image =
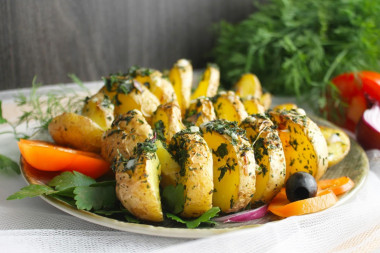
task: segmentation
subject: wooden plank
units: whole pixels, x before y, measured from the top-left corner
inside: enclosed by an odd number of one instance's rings
[[[208,59],[207,54],[212,46],[213,36],[211,29],[212,25],[222,19],[235,22],[241,20],[253,11],[252,0],[241,0],[237,1],[227,0],[189,0],[185,1],[175,0],[118,0],[108,1],[94,0],[68,1],[50,0],[1,0],[0,5],[0,89],[6,89],[30,86],[32,79],[36,75],[40,81],[46,84],[68,82],[67,73],[74,73],[84,81],[97,80],[102,76],[112,72],[124,71],[131,65],[137,65],[161,69],[168,68],[178,59],[182,57],[191,59],[195,67],[204,67]]]

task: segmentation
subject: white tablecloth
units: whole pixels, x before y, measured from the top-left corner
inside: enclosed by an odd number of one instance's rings
[[[263,226],[196,240],[170,238],[150,236],[118,231],[110,229],[84,221],[69,215],[49,205],[39,198],[7,201],[7,197],[27,184],[21,176],[11,172],[5,173],[0,171],[0,252],[146,252],[150,251],[163,252],[297,252],[370,252],[380,249],[380,151],[369,153],[371,160],[371,170],[364,186],[349,202],[322,212],[309,215],[288,218],[281,221],[268,224]],[[19,154],[16,142],[11,135],[0,135],[0,153],[9,156],[18,162]],[[3,109],[6,117],[16,117],[18,113],[12,102],[13,91],[0,93],[0,98],[3,102]],[[90,87],[98,87],[100,83],[90,83]]]

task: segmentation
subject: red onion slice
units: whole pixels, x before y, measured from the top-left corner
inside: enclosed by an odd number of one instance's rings
[[[356,128],[356,136],[358,141],[363,147],[363,148],[367,150],[372,149],[380,149],[380,108],[379,104],[374,104],[371,109],[367,109],[364,113]]]
[[[243,222],[261,218],[264,217],[267,212],[268,206],[267,204],[258,208],[244,211],[216,218],[213,219],[214,221],[226,223],[231,222]]]

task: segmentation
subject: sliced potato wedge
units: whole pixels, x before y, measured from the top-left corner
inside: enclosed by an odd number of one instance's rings
[[[169,152],[165,147],[160,140],[156,141],[157,150],[156,152],[160,162],[161,166],[161,176],[160,185],[164,188],[169,185],[177,185],[177,184],[179,180],[179,173],[181,168],[179,164],[177,163]]]
[[[213,178],[214,182],[213,205],[220,207],[224,213],[236,212],[246,207],[250,202],[255,192],[255,175],[256,165],[253,151],[250,144],[246,138],[244,130],[240,128],[233,122],[229,122],[225,120],[216,120],[205,123],[200,126],[203,136],[212,151],[213,163]]]
[[[84,151],[88,151],[92,152],[99,153],[101,149],[101,139],[104,131],[101,127],[89,118],[84,116],[73,113],[67,112],[53,118],[48,127],[48,131],[55,142],[60,145],[67,146]]]
[[[133,71],[133,78],[139,82],[147,87],[159,100],[160,104],[163,104],[175,101],[177,101],[177,99],[173,86],[168,79],[164,78],[161,72],[155,70],[149,69],[141,68]]]
[[[181,113],[184,115],[186,110],[189,106],[190,102],[191,90],[193,78],[193,71],[192,66],[189,60],[183,59],[179,59],[174,65],[169,74],[169,79],[173,86],[176,94],[178,103],[181,109]]]
[[[101,153],[104,159],[111,163],[121,154],[124,158],[129,159],[133,155],[133,151],[137,144],[138,143],[143,142],[153,136],[153,132],[150,125],[149,125],[140,111],[136,110],[132,110],[125,114],[117,116],[112,124],[111,129],[107,130],[103,135],[101,139]]]
[[[235,84],[236,94],[242,98],[247,98],[245,97],[252,96],[258,98],[260,98],[262,94],[262,89],[261,84],[259,80],[256,75],[249,73],[243,75],[242,76],[239,81]]]
[[[281,111],[282,110],[287,110],[298,109],[298,106],[296,104],[290,103],[284,103],[286,104],[281,104],[274,107],[273,106],[273,110]]]
[[[230,121],[235,121],[239,123],[247,117],[248,115],[245,109],[243,104],[240,100],[240,99],[234,92],[230,91],[226,92],[221,92],[214,97],[213,98],[213,103],[218,120],[219,119],[224,119]]]
[[[300,113],[298,110],[284,111],[269,111],[270,117],[277,127],[284,151],[287,165],[287,174],[286,179],[292,174],[299,171],[304,171],[314,176],[318,180],[325,172],[328,166],[328,151],[326,142],[318,126],[310,119],[305,115]]]
[[[208,64],[208,65],[198,86],[194,92],[191,97],[191,100],[198,99],[196,98],[201,97],[205,96],[208,97],[212,97],[216,95],[220,82],[220,73],[219,68],[217,65],[213,64]]]
[[[191,132],[188,130],[184,130],[174,135],[170,143],[169,150],[173,155],[174,159],[180,164],[181,168],[179,174],[179,183],[184,185],[185,202],[183,211],[180,216],[187,217],[198,217],[208,210],[212,207],[212,199],[214,186],[213,183],[213,164],[211,151],[202,137],[199,132]]]
[[[265,112],[265,108],[264,107],[261,103],[259,98],[251,96],[247,96],[249,97],[242,99],[244,106],[245,109],[248,114],[249,115],[261,113],[263,113]]]
[[[173,102],[168,103],[159,105],[157,109],[154,113],[152,119],[152,125],[158,135],[158,138],[163,141],[168,145],[171,140],[175,133],[176,133],[186,128],[185,127],[182,122],[181,112],[179,106]]]
[[[85,104],[82,110],[82,115],[87,117],[91,119],[101,127],[104,131],[109,129],[114,119],[114,106],[111,102],[107,95],[106,96],[103,92],[99,92],[91,97],[90,97],[85,100]]]
[[[348,153],[350,149],[350,140],[347,134],[343,131],[339,129],[326,127],[327,126],[320,126],[320,129],[325,139],[326,139],[328,151],[328,167],[330,167],[340,162]]]
[[[264,203],[269,203],[274,196],[280,191],[282,186],[284,185],[286,173],[286,162],[283,147],[277,131],[273,127],[273,122],[263,114],[255,115],[249,116],[241,123],[240,127],[246,130],[247,136],[253,146],[256,162],[258,165],[258,169],[256,172],[256,191],[251,201],[254,206],[258,206]]]
[[[126,113],[131,110],[135,109],[140,110],[149,123],[153,113],[157,108],[160,103],[158,99],[154,94],[150,92],[146,86],[135,80],[133,80],[131,76],[120,76],[114,75],[106,78],[106,85],[101,89],[105,94],[109,96],[111,100],[115,105],[114,112],[115,116]]]
[[[262,105],[263,105],[265,110],[271,109],[270,108],[272,102],[272,98],[271,94],[267,92],[268,93],[264,93],[260,98],[260,101]]]
[[[140,219],[156,222],[159,222],[163,220],[159,188],[159,180],[161,172],[161,168],[159,160],[156,154],[151,147],[148,150],[147,145],[154,145],[153,143],[149,144],[148,141],[137,145],[131,158],[127,159],[121,154],[119,154],[113,164],[115,170],[116,186],[116,195],[124,207],[135,216]]]
[[[192,100],[188,109],[186,112],[185,122],[189,122],[191,124],[198,126],[206,122],[208,122],[216,119],[216,116],[212,101],[207,97],[200,97],[195,100]]]

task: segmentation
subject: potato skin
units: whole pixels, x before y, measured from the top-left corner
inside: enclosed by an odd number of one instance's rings
[[[248,115],[245,109],[243,104],[240,100],[240,99],[235,93],[231,91],[226,91],[228,92],[221,92],[214,97],[212,98],[215,111],[216,114],[218,119],[224,119],[230,121],[235,121],[239,123],[245,119]]]
[[[98,92],[98,93],[89,98],[86,99],[85,104],[82,110],[82,115],[90,118],[91,119],[101,127],[104,131],[110,128],[112,123],[114,119],[114,105],[112,104],[110,99],[102,92]]]
[[[116,195],[124,207],[135,216],[140,219],[156,222],[163,221],[163,217],[159,189],[159,179],[161,171],[161,167],[157,156],[155,152],[149,153],[145,152],[140,155],[127,161],[124,157],[119,157],[116,163],[115,173],[116,183]]]
[[[163,104],[157,107],[157,109],[154,113],[152,117],[152,125],[155,129],[159,136],[166,144],[170,144],[169,143],[174,134],[184,129],[185,127],[182,122],[181,110],[178,105],[174,102],[168,102],[170,103]]]
[[[192,100],[189,107],[186,112],[186,117],[184,121],[189,123],[193,125],[199,126],[202,124],[216,119],[216,116],[214,108],[212,102],[209,98],[205,97],[200,97],[195,100]]]
[[[101,154],[104,159],[111,163],[112,163],[119,153],[123,155],[128,160],[133,154],[133,149],[136,147],[137,143],[143,142],[147,139],[153,137],[153,132],[150,126],[145,119],[142,113],[137,110],[131,110],[125,114],[117,116],[112,124],[111,129],[107,130],[103,135],[101,139]]]
[[[277,127],[284,151],[287,165],[287,172],[286,179],[292,174],[298,171],[303,171],[311,174],[318,180],[325,172],[328,166],[328,151],[326,141],[317,125],[309,118],[303,114],[303,110],[297,109],[298,110],[284,111],[269,111],[270,118]]]
[[[89,118],[84,116],[73,113],[67,112],[53,118],[48,127],[48,131],[55,142],[59,145],[68,146],[80,150],[92,152],[99,153],[101,149],[101,138],[104,131],[98,125]]]
[[[272,198],[279,192],[285,181],[286,171],[286,162],[282,144],[277,131],[273,127],[274,125],[272,121],[263,114],[259,114],[255,115],[249,116],[241,123],[240,127],[246,130],[247,136],[253,146],[256,162],[260,168],[256,172],[256,191],[251,201],[254,206],[258,206],[264,203],[269,203]]]
[[[179,182],[185,186],[185,200],[184,209],[180,216],[189,218],[194,217],[198,217],[207,211],[212,207],[212,196],[214,187],[213,182],[213,167],[212,154],[204,139],[203,139],[199,133],[194,133],[184,130],[174,135],[169,146],[169,150],[173,155],[174,159],[180,164],[181,168],[179,174]]]
[[[216,120],[205,123],[200,126],[202,134],[208,145],[212,149],[213,159],[213,178],[214,184],[213,205],[220,207],[224,213],[236,212],[246,207],[250,202],[255,192],[255,184],[256,180],[255,176],[256,166],[254,153],[245,135],[245,131],[237,127],[235,123],[222,120]]]

